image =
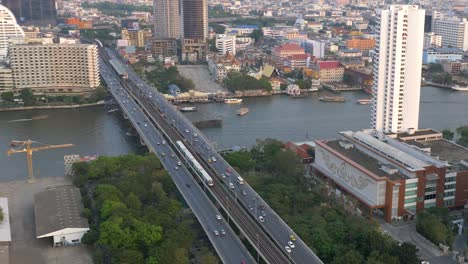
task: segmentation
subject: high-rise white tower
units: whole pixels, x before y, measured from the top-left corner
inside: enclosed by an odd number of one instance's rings
[[[379,10],[378,31],[374,57],[373,82],[373,94],[371,126],[379,132],[398,132],[418,128],[421,74],[424,33],[424,25],[425,11],[414,5],[392,5],[384,10]]]
[[[17,24],[17,20],[13,14],[9,9],[2,5],[0,5],[0,61],[3,61],[7,55],[8,49],[13,39],[24,38],[25,34],[21,27]]]
[[[181,35],[180,0],[154,0],[153,5],[154,11],[153,15],[154,19],[154,39],[180,39]]]

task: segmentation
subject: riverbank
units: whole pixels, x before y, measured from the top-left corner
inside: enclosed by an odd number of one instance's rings
[[[80,108],[96,106],[100,106],[105,105],[105,101],[100,101],[96,103],[83,104],[77,105],[78,104],[72,105],[59,105],[53,106],[55,105],[39,106],[32,106],[20,107],[4,108],[0,108],[0,112],[5,111],[13,111],[34,110],[40,110],[61,109],[69,109]]]

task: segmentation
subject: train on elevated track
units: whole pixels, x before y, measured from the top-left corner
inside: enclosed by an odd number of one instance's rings
[[[176,141],[177,148],[182,152],[184,156],[191,164],[197,174],[208,186],[212,186],[214,185],[213,180],[205,170],[198,162],[193,156],[190,152],[181,141]]]

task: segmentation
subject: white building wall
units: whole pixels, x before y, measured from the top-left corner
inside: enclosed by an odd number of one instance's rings
[[[319,145],[316,145],[316,149],[315,166],[327,174],[329,178],[343,186],[351,193],[373,205],[385,205],[386,180],[378,181],[343,160],[330,152]]]
[[[376,51],[374,59],[374,73],[373,96],[371,126],[378,131],[385,132],[395,132],[406,131],[411,128],[417,129],[419,116],[420,80],[422,63],[422,56],[424,36],[424,22],[425,10],[420,10],[418,6],[408,5],[392,5],[388,9],[379,11],[380,25],[378,26],[379,34],[376,45]]]
[[[450,47],[463,49],[464,51],[468,51],[468,22],[466,18],[461,20],[455,17],[451,17],[449,18],[439,19],[434,21],[434,28],[433,30],[435,34],[442,36],[442,47]]]
[[[224,55],[228,52],[233,55],[237,54],[236,53],[236,36],[231,36],[223,34],[217,34],[216,37],[216,41],[215,43],[218,50],[218,54],[220,55]]]
[[[54,246],[70,245],[81,244],[81,240],[84,235],[87,231],[83,231],[79,232],[66,234],[57,235],[53,236],[54,244]]]
[[[0,61],[2,61],[6,58],[10,44],[13,39],[19,39],[17,38],[23,39],[25,36],[23,29],[18,25],[15,17],[13,13],[9,9],[2,5],[0,5]]]

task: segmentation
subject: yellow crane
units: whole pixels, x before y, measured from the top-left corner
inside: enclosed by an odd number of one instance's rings
[[[7,155],[9,156],[13,154],[20,153],[26,153],[27,157],[28,169],[28,182],[34,182],[33,165],[32,160],[32,156],[33,152],[35,152],[43,150],[60,148],[71,147],[75,145],[73,144],[50,145],[46,145],[37,147],[31,147],[32,143],[38,143],[29,139],[25,141],[16,141],[18,140],[11,141],[11,146],[19,147],[16,149],[11,148],[11,149],[7,151]]]

